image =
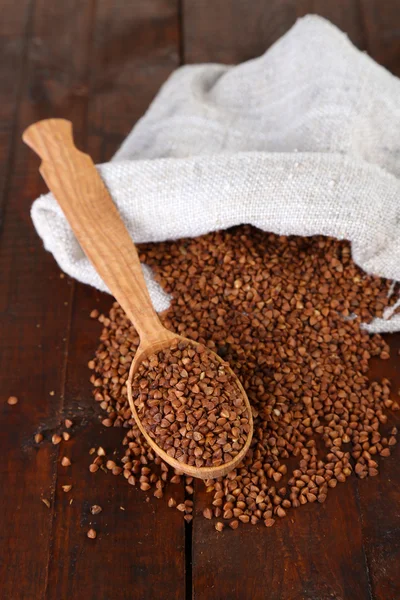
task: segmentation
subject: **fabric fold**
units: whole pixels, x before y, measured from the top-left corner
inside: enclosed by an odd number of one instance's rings
[[[195,65],[179,68],[163,86],[144,117],[139,121],[111,161],[97,167],[135,243],[191,237],[245,223],[279,234],[307,236],[321,234],[351,241],[353,259],[366,272],[400,281],[400,81],[348,42],[348,38],[331,24],[319,17],[309,16],[301,20],[262,56],[237,66],[213,65]],[[86,258],[52,195],[46,194],[34,202],[32,209],[33,222],[47,249],[52,252],[60,267],[72,277],[106,291],[106,287]],[[154,306],[160,311],[168,307],[169,298],[152,279],[150,269],[144,269]],[[380,330],[400,329],[397,317],[389,321],[381,320]]]

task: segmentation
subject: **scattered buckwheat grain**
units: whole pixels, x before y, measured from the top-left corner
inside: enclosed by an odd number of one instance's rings
[[[171,307],[161,318],[165,326],[215,352],[228,363],[240,380],[252,405],[254,424],[252,444],[243,462],[225,477],[203,482],[211,500],[203,513],[206,518],[222,519],[215,524],[218,532],[228,523],[264,523],[268,528],[292,510],[308,503],[318,506],[337,485],[346,481],[354,473],[361,478],[377,475],[381,458],[391,454],[397,441],[397,429],[388,432],[387,414],[400,408],[390,397],[390,382],[386,379],[371,382],[368,378],[369,361],[373,357],[388,359],[389,346],[380,335],[370,335],[360,325],[380,316],[396,295],[387,296],[392,282],[363,273],[353,261],[349,243],[322,237],[286,237],[265,233],[249,226],[241,226],[230,230],[208,234],[202,237],[141,246],[141,259],[151,267],[163,289],[172,296]],[[130,365],[139,344],[138,334],[116,302],[107,316],[98,315],[103,328],[91,375],[95,400],[104,411],[103,425],[121,428],[124,457],[114,461],[128,482],[144,490],[163,491],[171,484],[191,485],[182,474],[166,466],[147,445],[133,420],[127,399],[126,381]],[[200,401],[193,423],[178,420],[180,404],[187,388],[201,383],[214,389],[215,381],[203,368],[189,384],[191,375],[184,364],[173,367],[164,355],[151,367],[156,384],[152,389],[145,378],[142,402],[155,401],[148,427],[169,448],[185,460],[204,459],[205,444],[199,443],[212,432],[208,411]],[[222,431],[228,422],[230,429],[221,439],[221,457],[236,450],[233,445],[244,433],[230,425],[230,415],[219,415]],[[163,388],[160,361],[171,370],[168,376],[173,377],[174,368],[185,372]],[[181,502],[175,507],[187,515],[194,507]],[[185,390],[178,387],[180,378],[184,380]],[[99,466],[93,463],[89,469],[94,472]],[[183,358],[176,356],[175,366]]]

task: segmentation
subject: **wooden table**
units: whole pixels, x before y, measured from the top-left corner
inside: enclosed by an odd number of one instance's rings
[[[400,596],[400,450],[382,462],[381,476],[362,481],[355,478],[332,492],[323,506],[306,505],[270,529],[248,526],[218,534],[207,520],[196,516],[192,526],[185,526],[180,514],[154,498],[146,502],[146,495],[114,476],[90,476],[88,451],[94,443],[117,447],[121,437],[120,430],[102,430],[96,417],[86,365],[96,346],[101,326],[87,317],[92,309],[109,310],[112,298],[62,276],[52,256],[44,250],[28,215],[32,200],[47,189],[38,174],[38,159],[21,141],[21,131],[33,121],[53,115],[73,120],[77,143],[99,162],[108,160],[170,73],[181,64],[208,61],[234,63],[259,55],[289,29],[298,17],[310,12],[324,15],[348,33],[353,42],[394,73],[400,76],[400,4],[398,0],[123,0],[0,0],[0,191],[3,224],[1,233],[0,268],[1,379],[0,424],[1,487],[0,500],[0,597],[9,600],[117,600],[124,599],[307,600],[398,600]],[[70,471],[60,466],[61,447],[45,443],[38,450],[32,437],[41,427],[49,434],[68,415],[77,423],[68,448],[73,464]],[[393,380],[395,392],[400,386],[397,350],[400,346],[399,334],[390,339],[394,351],[391,360],[376,366],[373,376],[389,375]],[[90,504],[103,505],[97,540],[87,540]],[[195,492],[197,516],[206,500],[199,487]],[[5,400],[14,393],[21,401],[10,407]],[[65,495],[60,485],[74,483],[73,492]],[[40,499],[51,499],[49,510]]]

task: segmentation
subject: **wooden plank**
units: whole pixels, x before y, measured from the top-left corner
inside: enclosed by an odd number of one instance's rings
[[[378,600],[394,600],[400,597],[400,580],[398,575],[400,566],[400,515],[398,508],[400,501],[399,481],[400,477],[399,447],[395,447],[391,456],[380,461],[381,466],[379,477],[359,482],[357,486],[362,523],[365,552],[374,598]],[[399,4],[396,0],[381,3],[374,0],[361,0],[360,5],[368,54],[394,74],[400,76]],[[370,376],[379,379],[385,376],[392,380],[393,399],[399,401],[397,392],[400,388],[400,373],[399,364],[400,334],[387,337],[393,351],[390,360],[384,363],[374,363]],[[400,427],[400,413],[392,413],[389,420],[390,425]]]
[[[216,62],[232,64],[244,61],[262,54],[294,24],[296,19],[310,13],[325,17],[348,34],[351,40],[360,48],[365,48],[364,32],[361,24],[358,2],[354,0],[343,2],[320,0],[272,0],[268,2],[261,0],[253,0],[251,6],[241,0],[183,0],[184,32],[183,38],[184,58],[185,63]]]
[[[126,480],[100,471],[92,475],[87,468],[91,461],[89,449],[101,445],[108,451],[121,448],[125,430],[102,427],[97,417],[98,411],[92,398],[92,387],[89,381],[90,372],[86,363],[93,357],[101,327],[99,323],[90,319],[89,314],[94,307],[106,312],[110,308],[111,298],[79,283],[74,306],[66,389],[66,410],[75,423],[71,439],[64,447],[66,455],[71,458],[72,466],[67,469],[60,466],[58,470],[56,496],[57,511],[55,519],[53,550],[49,570],[48,600],[57,600],[70,597],[79,600],[117,600],[129,598],[145,598],[150,589],[153,598],[183,599],[185,586],[184,523],[180,512],[167,508],[166,497],[159,501],[150,494],[147,502],[147,494],[127,484]],[[94,504],[100,505],[104,511],[94,518],[90,513],[90,507]],[[92,525],[99,534],[96,540],[87,539],[86,532]],[[172,485],[179,501],[183,501],[183,489]],[[74,484],[69,494],[63,492],[61,486],[69,483]]]
[[[1,592],[3,598],[44,598],[46,593],[51,537],[55,506],[54,493],[56,466],[60,447],[51,445],[51,434],[56,431],[62,418],[64,382],[73,286],[67,277],[60,278],[60,272],[52,256],[45,252],[41,241],[34,230],[29,214],[31,200],[47,190],[38,173],[39,160],[20,140],[24,128],[37,119],[61,114],[83,125],[86,101],[78,92],[87,72],[87,43],[92,4],[78,1],[65,4],[37,0],[30,25],[29,47],[21,78],[21,103],[18,109],[14,141],[16,149],[10,181],[6,189],[7,201],[5,221],[1,241],[0,287],[2,332],[1,375],[2,395],[14,394],[20,397],[20,403],[13,407],[2,404],[0,446],[4,459],[2,463],[2,486],[9,492],[0,495],[0,508],[2,516],[1,548],[7,552],[0,565]],[[38,447],[33,444],[33,436],[39,429],[44,432],[46,441]],[[51,501],[50,510],[41,501],[41,497]],[[8,11],[18,15],[19,6]]]
[[[6,10],[9,4],[6,0],[2,0],[0,4],[2,15],[0,22],[0,45],[2,58],[0,98],[0,219],[2,206],[5,199],[5,188],[10,169],[13,145],[13,134],[16,122],[16,112],[19,105],[23,75],[23,65],[30,36],[30,24],[33,5],[33,0],[21,0],[19,4],[19,11]]]
[[[399,23],[400,6],[398,0],[390,0],[383,2],[372,0],[360,0],[360,5],[362,13],[362,21],[364,26],[367,52],[380,64],[384,66],[391,72],[398,76],[400,75],[400,46]]]
[[[4,228],[0,242],[0,325],[2,350],[0,354],[0,384],[1,388],[0,447],[3,458],[0,471],[3,492],[0,496],[0,510],[2,517],[0,529],[0,572],[1,590],[4,598],[42,598],[44,593],[52,516],[52,511],[47,509],[41,501],[42,497],[51,499],[54,466],[57,450],[48,443],[39,450],[33,443],[33,436],[38,431],[43,431],[47,439],[58,422],[58,413],[61,404],[62,378],[66,334],[69,318],[69,308],[63,304],[70,301],[71,288],[67,279],[60,281],[58,269],[49,255],[45,254],[30,221],[29,208],[31,198],[44,191],[33,170],[32,157],[27,157],[25,151],[19,151],[16,165],[26,173],[18,183],[13,176],[9,187]],[[20,402],[12,408],[4,403],[10,394],[19,396]]]
[[[357,486],[363,529],[363,534],[366,557],[373,593],[374,600],[397,600],[400,596],[400,580],[399,576],[400,562],[400,490],[399,486],[400,478],[400,448],[395,446],[390,457],[380,459],[380,476],[357,482]],[[400,365],[399,361],[400,341],[400,333],[387,337],[391,347],[391,358],[383,363],[379,360],[371,366],[371,378],[379,380],[383,377],[388,377],[392,383],[392,399],[399,401],[400,379]],[[389,412],[387,430],[394,426],[400,429],[400,412]]]
[[[53,551],[49,571],[48,600],[71,597],[77,600],[118,600],[128,598],[159,598],[180,599],[185,597],[185,535],[182,514],[167,508],[166,499],[158,500],[151,495],[148,503],[144,493],[126,483],[125,479],[99,472],[94,475],[89,473],[89,449],[101,443],[106,450],[121,448],[124,431],[118,428],[106,429],[100,425],[89,379],[88,361],[93,357],[102,327],[88,317],[93,307],[108,313],[113,299],[86,286],[77,284],[74,304],[65,396],[66,410],[77,423],[78,431],[65,447],[73,463],[70,470],[58,468],[57,505]],[[135,3],[135,10],[122,0],[112,3],[102,0],[98,4],[94,26],[91,76],[89,89],[88,134],[88,150],[98,163],[108,160],[168,75],[178,64],[178,27],[176,3],[164,0],[143,0]],[[98,530],[97,540],[86,539],[89,522]],[[93,518],[88,509],[94,504],[102,506],[104,511]],[[73,483],[73,488],[68,495],[60,489],[63,483]],[[177,497],[183,499],[183,486],[172,486]]]
[[[178,2],[174,0],[136,0],[134,9],[122,0],[117,0],[111,3],[106,0],[99,0],[98,4],[96,28],[94,34],[93,63],[97,67],[91,70],[89,126],[89,147],[93,155],[94,151],[99,161],[109,160],[135,123],[144,113],[158,90],[170,74],[180,63],[179,49],[180,41],[178,14]]]
[[[99,431],[90,395],[86,365],[96,345],[99,326],[86,317],[94,305],[107,310],[110,298],[78,284],[74,304],[66,389],[66,407],[62,403],[73,284],[67,278],[61,279],[52,257],[44,251],[30,221],[28,209],[31,199],[46,189],[37,173],[38,160],[18,140],[23,128],[37,118],[58,115],[74,119],[78,141],[85,147],[87,98],[91,86],[94,95],[89,114],[89,148],[97,160],[107,160],[153,96],[160,83],[179,62],[177,50],[179,43],[175,2],[163,0],[135,3],[135,10],[118,2],[100,1],[93,50],[95,68],[89,70],[90,34],[94,3],[70,2],[66,8],[46,0],[38,0],[30,43],[29,1],[19,0],[11,14],[9,0],[0,23],[0,41],[8,44],[3,58],[0,121],[0,164],[13,163],[12,177],[5,175],[7,208],[0,250],[0,317],[2,348],[0,363],[2,398],[14,393],[21,398],[17,406],[1,405],[0,446],[3,458],[0,474],[2,478],[0,544],[4,554],[0,567],[1,592],[5,598],[41,598],[114,599],[131,597],[184,598],[184,545],[182,520],[176,511],[168,511],[163,500],[146,502],[143,494],[110,475],[88,476],[86,454],[100,436],[105,447],[117,447],[120,430]],[[195,595],[202,598],[309,598],[332,597],[354,599],[371,597],[366,573],[362,566],[361,530],[355,506],[358,500],[361,510],[366,552],[374,599],[398,599],[399,534],[396,485],[400,479],[397,454],[384,462],[381,477],[333,490],[325,506],[303,508],[271,529],[248,527],[219,534],[199,515],[194,522],[194,567]],[[282,17],[274,1],[264,13],[255,0],[253,10],[242,11],[238,2],[185,2],[191,11],[185,38],[188,60],[218,60],[233,62],[259,54],[291,24],[293,2],[281,3]],[[380,25],[369,38],[369,50],[396,72],[398,61],[388,39],[396,40],[394,3],[377,11],[376,4],[363,2],[374,9],[369,18]],[[61,451],[72,456],[71,471],[55,466],[61,449],[47,444],[37,450],[32,443],[32,434],[42,427],[49,438],[64,410],[75,419],[77,430]],[[328,2],[323,9],[337,16],[338,22],[362,48],[363,38],[354,4]],[[89,523],[89,506],[96,501],[105,509],[94,522],[100,533],[97,540],[88,540],[84,535]],[[390,365],[390,373],[399,387],[396,356]],[[73,496],[62,493],[61,484],[74,482]],[[40,496],[51,498],[56,490],[51,511],[40,502]],[[24,43],[29,42],[29,63],[24,67]],[[198,513],[206,498],[197,490]],[[15,159],[10,141],[15,128]],[[307,11],[322,2],[307,3]],[[256,31],[248,46],[248,31]],[[12,118],[22,96],[21,109]],[[115,511],[120,502],[126,511]],[[52,558],[47,575],[48,553]],[[202,6],[207,18],[198,13]]]
[[[267,529],[264,525],[242,525],[235,532],[227,528],[221,533],[216,532],[211,522],[204,519],[201,513],[203,508],[211,502],[202,489],[202,484],[197,484],[195,495],[196,514],[193,527],[193,581],[194,597],[210,600],[224,598],[238,599],[247,598],[254,600],[295,600],[329,598],[365,600],[370,597],[369,583],[365,566],[360,523],[355,492],[352,485],[344,485],[330,492],[324,505],[307,505],[288,512],[288,516]]]
[[[243,526],[234,532],[228,529],[219,534],[213,528],[211,524],[199,515],[207,500],[200,484],[196,486],[196,516],[193,526],[193,583],[194,597],[211,599],[216,598],[288,599],[347,598],[364,600],[370,597],[370,589],[362,541],[362,533],[355,486],[350,483],[331,492],[324,506],[307,506],[290,512],[288,518],[278,522],[271,530],[262,526]],[[288,30],[298,17],[311,12],[327,17],[348,33],[357,46],[363,47],[364,41],[357,3],[311,2],[253,2],[251,9],[244,3],[237,0],[223,1],[204,1],[184,0],[184,54],[186,62],[200,62],[204,61],[236,63],[261,54],[284,33]]]

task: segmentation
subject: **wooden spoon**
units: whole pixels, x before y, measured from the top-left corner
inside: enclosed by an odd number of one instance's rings
[[[189,341],[191,345],[197,343],[170,332],[162,325],[153,307],[145,282],[136,248],[91,158],[74,147],[71,122],[61,119],[50,119],[35,123],[25,130],[22,140],[42,158],[40,172],[62,209],[83,250],[135,327],[140,337],[140,344],[131,365],[127,385],[129,402],[135,421],[150,447],[168,464],[188,475],[204,479],[213,479],[224,475],[240,463],[249,449],[253,432],[252,411],[245,391],[233,372],[219,356],[207,350],[217,360],[223,364],[235,378],[247,407],[250,428],[246,442],[242,449],[231,461],[215,467],[197,467],[182,463],[171,457],[155,443],[144,428],[136,410],[132,395],[132,380],[142,360],[177,341]]]

